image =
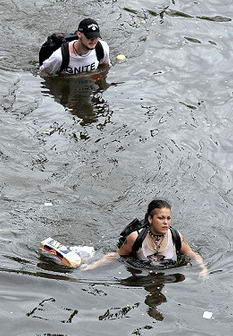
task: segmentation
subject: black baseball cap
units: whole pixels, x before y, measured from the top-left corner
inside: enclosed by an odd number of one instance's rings
[[[98,23],[94,20],[90,18],[86,18],[81,21],[78,28],[78,31],[84,34],[88,39],[93,38],[101,37],[100,35],[100,31]]]

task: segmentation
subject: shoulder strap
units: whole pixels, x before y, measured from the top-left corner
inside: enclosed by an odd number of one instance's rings
[[[68,42],[66,42],[61,45],[62,59],[62,63],[60,68],[60,72],[68,67],[69,63],[69,57],[70,59],[69,50],[69,46]],[[99,62],[104,56],[104,52],[103,47],[100,41],[98,41],[98,42],[95,49],[96,51],[96,55]]]
[[[132,247],[132,254],[134,254],[141,248],[143,240],[144,240],[148,232],[149,228],[149,226],[144,227],[141,231],[138,231],[138,236],[135,241]]]
[[[176,251],[179,252],[181,248],[181,239],[178,231],[172,227],[170,227],[171,235],[172,233],[172,238],[176,248]]]
[[[143,240],[144,240],[148,232],[149,228],[149,226],[145,226],[141,231],[138,231],[138,236],[134,243],[132,247],[132,254],[134,254],[141,248]],[[170,227],[171,232],[173,241],[175,245],[177,253],[178,251],[179,253],[181,246],[181,241],[180,236],[178,231],[172,227]]]
[[[96,54],[98,61],[99,61],[104,58],[104,52],[103,47],[100,41],[98,41],[95,48],[96,52]]]
[[[62,44],[61,47],[62,59],[62,63],[60,68],[60,72],[68,67],[69,63],[69,57],[70,59],[69,50],[69,44],[70,43],[66,42]]]

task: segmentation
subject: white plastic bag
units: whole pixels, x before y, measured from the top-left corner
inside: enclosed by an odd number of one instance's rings
[[[82,260],[85,259],[91,258],[93,257],[95,252],[94,247],[88,246],[83,246],[80,245],[76,246],[70,246],[69,248],[80,256]]]

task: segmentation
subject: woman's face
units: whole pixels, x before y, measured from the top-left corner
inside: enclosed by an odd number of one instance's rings
[[[149,216],[148,219],[149,222],[152,230],[152,232],[160,234],[165,234],[168,230],[171,224],[171,210],[168,208],[162,208],[160,209],[155,209],[154,212],[153,216]]]

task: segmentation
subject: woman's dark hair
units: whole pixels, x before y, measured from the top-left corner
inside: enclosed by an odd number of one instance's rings
[[[145,215],[145,221],[148,221],[148,217],[154,215],[154,210],[157,209],[166,208],[171,209],[171,206],[167,201],[163,200],[152,200],[149,204],[147,209],[147,213]]]

